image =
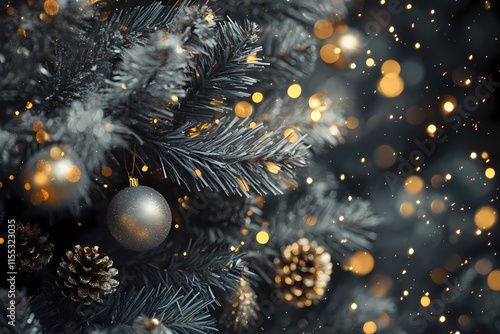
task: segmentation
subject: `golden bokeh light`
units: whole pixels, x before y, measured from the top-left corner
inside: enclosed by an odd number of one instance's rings
[[[259,92],[254,92],[252,96],[252,100],[254,103],[258,103],[262,102],[264,97],[263,98],[263,94]]]
[[[444,111],[449,112],[447,113],[451,113],[454,110],[455,106],[452,102],[448,101],[444,103],[443,107]]]
[[[431,181],[431,185],[436,188],[442,186],[443,182],[444,184],[444,178],[440,175],[436,174],[432,176]]]
[[[102,168],[101,172],[103,176],[107,177],[111,176],[112,172],[112,169],[111,168],[106,166]]]
[[[257,62],[258,58],[257,55],[250,55],[248,56],[247,57],[247,63],[252,63]]]
[[[405,189],[408,194],[412,195],[416,195],[420,193],[424,187],[424,182],[421,177],[415,175],[408,178],[407,178],[404,184]]]
[[[322,116],[321,112],[317,110],[313,110],[310,115],[310,117],[312,121],[317,122],[321,121]]]
[[[430,124],[427,128],[427,132],[431,135],[432,135],[437,131],[437,127],[433,124]]]
[[[373,58],[368,58],[366,61],[366,65],[369,67],[373,67],[375,64],[375,62]]]
[[[198,168],[196,169],[195,170],[195,174],[197,178],[200,178],[202,174],[202,173]]]
[[[375,150],[374,155],[374,161],[377,166],[381,168],[388,168],[392,166],[396,161],[396,153],[394,149],[390,146],[388,145],[381,145]]]
[[[494,270],[489,274],[487,280],[489,288],[495,291],[500,291],[500,270]]]
[[[257,242],[261,244],[266,244],[268,242],[270,238],[268,232],[264,231],[261,231],[257,233],[256,238]]]
[[[54,0],[46,0],[44,3],[44,10],[47,14],[52,16],[57,14],[59,10],[59,6],[57,2]]]
[[[423,296],[420,301],[422,306],[424,307],[428,307],[429,306],[431,301],[429,297],[427,296]]]
[[[443,284],[448,278],[448,273],[442,268],[437,268],[431,271],[431,278],[434,283],[439,284]]]
[[[494,226],[497,220],[497,214],[496,210],[489,206],[483,206],[477,210],[474,217],[474,221],[476,225],[479,229],[489,229]]]
[[[333,24],[329,21],[321,19],[316,22],[314,26],[314,33],[318,39],[325,39],[329,37],[333,34],[334,29]]]
[[[492,168],[487,168],[485,172],[485,176],[489,179],[493,179],[495,177],[496,173],[494,169]]]
[[[379,325],[382,327],[387,327],[390,323],[390,318],[387,312],[382,312],[379,317],[378,320]]]
[[[445,205],[443,201],[439,200],[433,200],[431,204],[431,210],[436,213],[441,213],[444,211],[445,207]]]
[[[325,44],[320,50],[320,56],[323,61],[328,64],[332,64],[336,62],[340,57],[341,49],[331,44]]]
[[[407,202],[403,202],[400,207],[400,211],[403,216],[409,216],[413,215],[415,211],[415,207],[411,203]]]
[[[374,259],[371,254],[365,251],[359,251],[351,256],[348,261],[347,264],[348,269],[357,275],[363,276],[369,274],[373,270],[375,263]]]
[[[298,84],[293,84],[288,88],[287,92],[288,96],[293,99],[300,97],[302,90],[301,86]]]
[[[493,267],[493,266],[490,260],[486,259],[481,259],[477,261],[475,267],[476,272],[481,275],[486,275],[490,273]]]
[[[404,88],[404,83],[400,76],[384,76],[379,80],[377,87],[378,91],[384,96],[389,98],[393,98],[399,96],[403,92]]]
[[[68,170],[65,176],[68,181],[72,183],[75,183],[79,181],[81,176],[81,172],[79,168],[75,165],[71,165]]]
[[[377,328],[376,324],[372,321],[367,321],[363,326],[363,330],[365,334],[374,334],[376,332]]]
[[[347,118],[345,122],[346,126],[350,129],[356,129],[359,125],[359,121],[356,117],[352,116],[351,116]]]
[[[381,69],[381,73],[385,76],[391,77],[393,78],[398,77],[401,71],[401,67],[399,63],[394,60],[390,59],[386,61],[382,65]]]
[[[243,118],[249,117],[253,112],[253,108],[251,104],[245,101],[241,101],[237,103],[235,107],[235,113],[238,117]]]
[[[55,146],[56,147],[52,147],[49,153],[50,157],[54,160],[58,160],[62,158],[63,154],[63,153],[59,147]]]

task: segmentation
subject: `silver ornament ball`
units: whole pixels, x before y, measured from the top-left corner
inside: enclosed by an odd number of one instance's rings
[[[132,186],[124,189],[116,194],[109,205],[107,213],[107,222],[109,230],[115,239],[123,246],[129,249],[137,251],[143,251],[151,249],[157,246],[166,239],[171,227],[172,217],[169,205],[163,196],[155,190],[149,187],[143,186]]]

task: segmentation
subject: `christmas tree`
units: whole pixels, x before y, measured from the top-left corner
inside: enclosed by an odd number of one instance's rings
[[[463,190],[449,171],[457,166],[439,160],[434,150],[444,150],[447,123],[464,123],[458,105],[470,95],[436,84],[449,70],[433,75],[423,62],[444,62],[431,52],[420,56],[413,53],[425,47],[454,56],[454,46],[441,46],[439,37],[420,40],[427,28],[413,22],[430,15],[434,24],[436,9],[404,3],[359,4],[338,0],[226,0],[198,1],[5,0],[0,9],[0,208],[2,256],[7,275],[0,292],[4,315],[0,321],[1,333],[165,333],[402,333],[478,331],[497,333],[500,275],[490,237],[497,219],[493,196],[495,169],[489,167],[480,178],[487,190],[467,189],[478,202],[460,201],[453,192]],[[454,86],[473,91],[480,84],[489,92],[484,101],[496,92],[498,70],[492,65],[493,80],[484,75],[476,81],[457,59],[452,75]],[[475,237],[488,233],[487,246],[458,238],[467,233]],[[474,211],[473,218],[455,214],[455,203]],[[484,148],[480,158],[489,163],[495,148]],[[492,5],[488,0],[478,9],[480,14],[489,15]],[[415,27],[421,34],[413,36],[398,25]],[[473,219],[472,227],[451,221]],[[483,51],[487,58],[496,49],[494,44]],[[452,12],[447,2],[437,12]],[[420,132],[404,127],[403,118]],[[402,44],[400,55],[392,42]],[[470,159],[481,160],[474,151]]]

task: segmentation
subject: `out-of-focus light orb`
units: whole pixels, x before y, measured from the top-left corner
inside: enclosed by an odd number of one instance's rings
[[[326,95],[322,93],[316,93],[309,98],[308,103],[310,108],[313,109],[317,109],[324,110],[320,108],[325,108],[325,107],[330,101]]]
[[[409,216],[413,215],[415,211],[415,207],[411,203],[407,202],[403,202],[400,206],[400,211],[403,216]]]
[[[431,301],[429,297],[427,296],[423,296],[420,301],[422,306],[424,307],[428,307],[430,305]]]
[[[486,160],[487,158],[488,160],[489,154],[487,152],[482,152],[481,157]]]
[[[487,280],[489,288],[495,291],[500,291],[500,270],[493,270],[488,276],[488,278]]]
[[[388,168],[392,166],[396,161],[396,153],[394,149],[390,146],[388,145],[381,145],[375,150],[374,155],[374,161],[377,166],[381,168]]]
[[[289,129],[284,130],[284,135],[289,141],[293,143],[297,141],[299,138],[299,134],[298,136],[297,130],[296,130],[292,128],[287,128]]]
[[[433,124],[430,124],[427,128],[427,132],[432,135],[433,134],[437,131],[437,127]]]
[[[389,293],[393,286],[393,282],[391,278],[387,276],[378,274],[374,274],[376,275],[371,276],[369,283],[370,292],[373,296],[377,297],[381,297],[385,296]]]
[[[424,182],[421,177],[415,175],[407,178],[404,184],[405,189],[407,193],[411,195],[415,195],[419,194],[422,190],[424,186]]]
[[[448,101],[444,103],[443,108],[445,111],[449,113],[453,111],[455,107],[453,103],[449,101]]]
[[[442,324],[443,323],[446,321],[446,317],[444,316],[440,316],[439,320]]]
[[[243,118],[249,117],[253,112],[253,108],[251,104],[245,101],[241,101],[237,103],[235,107],[235,113],[238,117]]]
[[[321,120],[322,116],[321,112],[317,110],[313,110],[310,115],[311,120],[315,122],[319,122]]]
[[[385,76],[389,76],[394,78],[398,76],[400,76],[399,75],[401,71],[401,67],[400,65],[397,61],[390,59],[386,61],[382,65],[381,69],[381,73]]]
[[[57,14],[59,10],[59,6],[57,2],[54,0],[46,0],[44,3],[44,10],[47,14],[52,16]]]
[[[479,229],[488,229],[492,228],[495,224],[498,218],[496,210],[489,206],[483,206],[477,210],[474,217],[474,221],[476,225]]]
[[[477,261],[475,267],[476,272],[481,275],[486,275],[490,273],[493,267],[492,262],[487,259],[481,259]]]
[[[437,174],[433,175],[431,179],[431,183],[433,187],[437,188],[442,186],[444,182],[444,178],[440,175]]]
[[[379,325],[383,328],[388,326],[390,323],[390,318],[387,312],[382,312],[379,317],[378,320]]]
[[[458,323],[462,326],[464,327],[469,325],[471,319],[468,315],[462,314],[458,319]]]
[[[351,309],[354,310],[356,310],[358,306],[357,305],[356,303],[352,303],[351,305]]]
[[[347,264],[348,269],[357,275],[362,276],[369,274],[373,270],[375,263],[374,259],[371,254],[365,251],[359,251],[351,256],[348,261]]]
[[[341,49],[331,44],[325,44],[320,50],[320,56],[323,61],[328,64],[332,64],[336,62],[340,57],[341,51]]]
[[[424,111],[420,108],[416,106],[412,106],[407,109],[407,110],[405,115],[408,122],[413,125],[418,125],[422,123],[425,120],[426,116]]]
[[[256,238],[257,242],[261,244],[266,244],[268,242],[270,238],[268,232],[264,231],[261,231],[257,233]]]
[[[496,173],[494,169],[492,168],[487,168],[485,172],[485,176],[489,179],[493,179],[494,178]]]
[[[316,22],[314,26],[314,32],[317,38],[321,39],[325,39],[329,37],[333,34],[334,29],[333,24],[329,21],[321,19]]]
[[[341,49],[348,53],[351,53],[359,49],[361,44],[359,36],[353,33],[346,33],[339,38],[339,42],[338,42]]]
[[[437,268],[431,271],[431,278],[434,283],[439,284],[443,284],[448,278],[448,273],[442,268]]]
[[[474,152],[473,151],[470,155],[471,160],[472,159],[476,159],[477,158],[477,154]]]
[[[368,58],[366,61],[366,65],[369,67],[371,67],[375,66],[375,62],[373,58]]]
[[[393,98],[399,96],[403,92],[404,88],[404,83],[401,77],[388,75],[381,78],[377,86],[378,91],[384,96],[389,98]]]
[[[363,330],[365,334],[374,334],[376,332],[377,328],[376,324],[372,321],[367,321],[363,326]]]
[[[312,184],[313,183],[313,179],[310,177],[309,176],[306,180],[307,185],[308,184]]]
[[[345,122],[346,126],[350,129],[355,129],[359,126],[359,122],[357,118],[353,116],[349,116]]]
[[[441,213],[444,211],[445,207],[445,205],[443,201],[439,200],[433,200],[431,204],[431,210],[436,213]]]
[[[263,101],[263,94],[259,92],[254,92],[256,93],[253,93],[252,97],[252,101],[255,103],[259,103]]]
[[[302,90],[301,86],[298,84],[293,84],[288,88],[287,92],[288,96],[293,99],[300,97]]]

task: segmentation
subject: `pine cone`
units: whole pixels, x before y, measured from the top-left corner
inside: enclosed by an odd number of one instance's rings
[[[119,282],[114,278],[118,273],[117,268],[112,268],[113,262],[109,257],[98,253],[98,246],[82,248],[80,245],[73,246],[74,252],[70,251],[66,252],[67,261],[63,258],[57,270],[56,284],[60,287],[64,296],[71,298],[75,302],[82,301],[85,305],[89,305],[94,301],[103,304],[105,295],[115,292]]]
[[[41,229],[35,224],[31,225],[30,222],[23,224],[17,221],[15,233],[16,243],[16,266],[19,271],[24,271],[30,273],[36,270],[40,270],[53,258],[54,245],[48,242],[48,236],[41,235]]]
[[[324,294],[332,272],[332,265],[330,253],[325,252],[324,248],[318,246],[318,244],[314,241],[310,243],[308,239],[302,238],[297,242],[282,248],[282,257],[273,259],[277,267],[278,273],[275,277],[275,281],[283,296],[286,301],[299,307],[310,306],[313,302],[317,304]]]

